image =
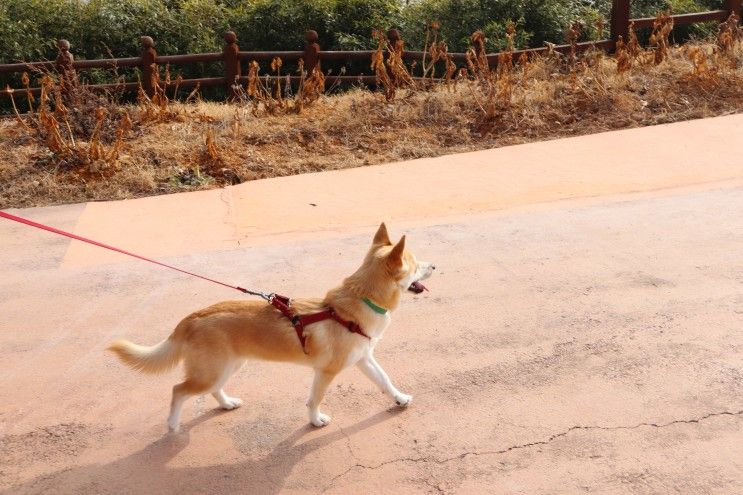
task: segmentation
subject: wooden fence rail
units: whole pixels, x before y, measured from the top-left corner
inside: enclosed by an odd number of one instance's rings
[[[224,76],[180,80],[179,87],[184,88],[219,86],[225,87],[230,98],[236,97],[235,84],[248,81],[241,68],[242,62],[257,61],[271,61],[275,56],[287,61],[303,60],[305,69],[310,73],[317,63],[324,60],[337,62],[370,61],[374,51],[321,51],[316,31],[309,30],[305,35],[305,49],[301,51],[240,51],[237,38],[234,32],[224,33],[225,45],[222,52],[163,56],[157,55],[154,39],[144,35],[140,39],[142,50],[140,57],[74,61],[69,42],[61,40],[57,43],[58,55],[55,61],[0,64],[0,73],[35,72],[56,71],[62,82],[62,88],[72,89],[77,83],[77,70],[97,68],[113,70],[118,68],[137,67],[141,70],[141,86],[149,95],[153,95],[159,78],[159,66],[165,64],[185,64],[209,62],[224,62]],[[654,18],[642,18],[632,19],[630,15],[630,0],[612,0],[610,27],[610,39],[578,43],[577,47],[579,51],[593,47],[609,51],[613,50],[619,37],[627,38],[631,23],[636,29],[652,27]],[[676,25],[715,21],[722,22],[732,14],[740,16],[743,0],[725,0],[724,9],[706,12],[676,15],[672,16]],[[325,78],[330,83],[346,81],[350,82],[371,83],[377,81],[374,75],[330,75]],[[126,91],[137,90],[140,82],[91,85],[86,87],[92,90]],[[408,61],[419,61],[423,59],[424,51],[404,51],[403,58]],[[548,47],[515,51],[514,56],[546,52]],[[395,29],[389,29],[387,36],[393,47],[401,34]],[[466,53],[449,53],[454,62],[462,63],[466,61]],[[40,88],[14,89],[15,94],[24,95],[28,92],[39,94]],[[496,65],[499,53],[486,54],[490,66]],[[552,48],[563,53],[570,50],[570,45],[560,45]],[[8,95],[10,91],[2,90],[0,94]],[[295,81],[299,77],[289,77]]]

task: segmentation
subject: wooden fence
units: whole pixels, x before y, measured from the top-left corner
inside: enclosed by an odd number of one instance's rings
[[[243,75],[241,64],[246,61],[270,61],[276,56],[285,61],[303,60],[305,69],[309,74],[317,63],[324,60],[337,62],[370,61],[374,51],[322,51],[318,43],[318,34],[310,29],[305,36],[305,49],[301,51],[240,51],[237,38],[234,32],[224,33],[225,45],[222,52],[163,56],[157,55],[154,40],[146,35],[140,38],[142,49],[140,57],[74,61],[69,42],[58,40],[58,55],[55,61],[4,64],[0,64],[0,73],[56,71],[68,88],[74,86],[78,70],[96,68],[113,70],[125,67],[138,67],[141,72],[141,85],[150,96],[154,93],[159,77],[158,65],[171,64],[188,64],[202,62],[224,62],[224,76],[180,80],[179,88],[219,86],[225,87],[230,97],[235,97],[235,83],[247,83],[247,77]],[[578,51],[593,47],[612,51],[619,37],[627,38],[631,23],[637,29],[652,27],[654,18],[631,19],[630,14],[630,0],[612,0],[610,27],[610,39],[578,43]],[[724,9],[698,13],[676,15],[672,16],[676,25],[713,21],[722,22],[733,13],[740,16],[743,0],[724,0]],[[128,91],[137,90],[140,82],[125,82],[127,83],[91,85],[87,86],[91,90]],[[325,78],[330,84],[341,81],[371,83],[376,82],[375,76],[332,75]],[[408,61],[423,60],[424,51],[404,51],[403,58]],[[400,38],[400,33],[395,29],[390,29],[387,35],[393,47]],[[515,51],[515,55],[545,52],[548,47]],[[466,53],[449,53],[455,62],[463,63],[466,59]],[[38,94],[41,88],[15,89],[15,94],[24,95],[28,92]],[[499,53],[485,55],[492,67],[496,65]],[[570,45],[560,45],[552,48],[561,52],[570,51]],[[8,95],[8,91],[2,90],[0,94]]]

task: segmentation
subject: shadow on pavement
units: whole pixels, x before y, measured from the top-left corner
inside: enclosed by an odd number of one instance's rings
[[[206,413],[182,425],[182,431],[178,434],[168,434],[137,452],[109,463],[66,468],[54,473],[43,475],[12,488],[7,493],[38,493],[42,492],[69,493],[214,493],[224,489],[238,489],[240,493],[274,494],[280,492],[294,467],[310,453],[392,418],[402,410],[393,408],[378,413],[342,430],[333,430],[326,434],[298,445],[298,441],[315,428],[308,424],[296,430],[278,444],[264,457],[231,464],[190,467],[170,467],[166,465],[190,444],[190,430],[198,425],[227,412],[217,409]],[[317,478],[313,478],[313,485],[306,488],[318,491]],[[337,466],[337,474],[343,471],[346,466]]]

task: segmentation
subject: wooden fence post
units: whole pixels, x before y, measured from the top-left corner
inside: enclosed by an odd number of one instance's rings
[[[155,62],[157,55],[154,45],[154,40],[148,36],[142,36],[140,40],[142,48],[141,56],[142,84],[144,90],[149,97],[153,97],[158,86],[159,78],[159,71]]]
[[[73,65],[74,59],[73,55],[69,51],[71,46],[69,42],[63,38],[57,41],[58,53],[55,62],[55,68],[58,74],[62,93],[65,98],[69,99],[73,97],[75,89],[77,85],[77,75]]]
[[[740,23],[741,9],[743,4],[743,0],[725,0],[725,4],[724,8],[732,14],[734,14],[739,17],[739,21]]]
[[[630,19],[630,0],[612,0],[611,19],[611,37],[612,41],[616,42],[620,36],[625,40],[628,39]]]
[[[233,31],[227,31],[224,35],[224,39],[226,43],[223,49],[223,53],[225,68],[225,81],[229,100],[236,100],[239,96],[239,92],[235,86],[239,84],[239,79],[241,75],[241,68],[239,56],[239,48],[236,35]]]
[[[307,77],[311,77],[314,68],[319,65],[320,46],[318,43],[318,33],[312,29],[305,32],[305,49],[302,57],[304,62],[304,68],[307,74]]]

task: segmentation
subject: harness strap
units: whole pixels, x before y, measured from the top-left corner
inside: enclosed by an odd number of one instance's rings
[[[370,339],[370,338],[357,323],[343,319],[331,308],[319,312],[306,315],[298,315],[291,307],[291,301],[288,297],[276,294],[273,294],[269,300],[270,304],[279,310],[284,316],[288,318],[294,327],[303,350],[306,354],[306,337],[304,334],[304,327],[328,319],[332,319],[343,326],[349,331],[360,335]]]

